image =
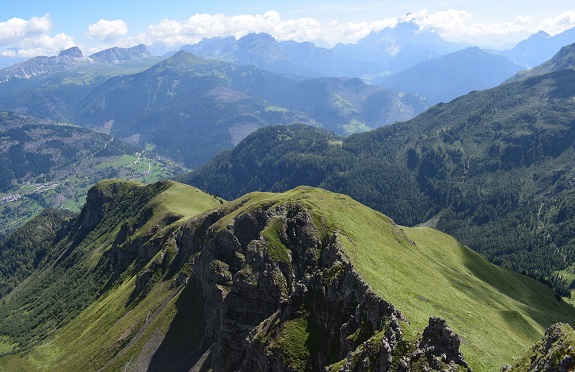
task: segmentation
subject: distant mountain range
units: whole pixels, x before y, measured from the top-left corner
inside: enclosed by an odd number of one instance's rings
[[[310,77],[329,76],[339,76],[360,77],[370,83],[384,86],[391,89],[412,93],[427,98],[429,103],[446,102],[470,91],[491,88],[510,78],[520,70],[548,59],[564,45],[575,42],[575,31],[567,31],[553,37],[540,33],[532,36],[512,49],[504,52],[484,51],[479,48],[445,41],[437,33],[422,31],[416,24],[409,22],[399,22],[395,28],[388,27],[379,32],[373,32],[354,44],[339,44],[330,49],[316,47],[311,43],[300,43],[292,41],[279,42],[267,34],[250,34],[237,40],[233,37],[205,39],[195,45],[186,45],[181,49],[204,58],[215,59],[245,65],[253,65],[269,71]]]
[[[412,22],[400,22],[394,27],[387,27],[380,31],[371,33],[354,44],[338,44],[331,49],[342,56],[353,56],[358,59],[375,62],[382,66],[381,74],[389,74],[407,69],[421,62],[463,49],[466,45],[446,41],[436,33],[420,30],[419,26]]]
[[[549,59],[559,51],[561,47],[571,44],[575,42],[575,28],[572,28],[553,36],[551,36],[542,30],[537,33],[532,35],[527,39],[518,43],[515,47],[509,50],[500,53],[505,56],[511,61],[527,69],[529,69],[541,64]]]
[[[15,64],[0,70],[0,83],[6,82],[12,79],[28,79],[35,76],[47,74],[65,70],[79,66],[88,65],[96,63],[114,64],[148,57],[152,57],[145,45],[142,44],[131,48],[120,48],[116,47],[99,52],[87,57],[84,56],[81,50],[76,46],[60,52],[58,56],[50,57],[42,56],[33,58],[29,60]]]
[[[279,73],[311,77],[333,77],[344,76],[351,77],[377,73],[382,69],[378,63],[358,59],[351,56],[341,56],[329,49],[318,47],[309,42],[300,43],[292,41],[277,42],[272,36],[265,34],[250,34],[237,40],[233,37],[205,39],[195,45],[185,45],[180,49],[203,58],[214,59],[230,62],[242,65],[253,65],[265,70]]]
[[[212,60],[196,58],[181,52],[167,59],[152,57],[144,45],[128,48],[113,48],[85,57],[77,47],[62,51],[57,57],[37,57],[1,70],[0,110],[22,113],[85,126],[128,139],[134,144],[155,143],[160,152],[191,167],[196,167],[208,160],[219,151],[237,143],[248,134],[262,126],[298,122],[319,126],[341,135],[347,135],[410,119],[433,103],[450,100],[469,91],[489,88],[513,76],[520,68],[501,57],[473,47],[452,52],[464,46],[445,41],[435,33],[423,32],[413,23],[401,22],[395,27],[371,34],[354,45],[339,45],[331,49],[319,48],[310,43],[279,42],[267,34],[253,34],[240,38],[209,39],[183,48]],[[359,79],[324,77],[313,79],[295,75],[360,74],[368,81],[381,84],[386,88],[365,85]],[[397,61],[406,70],[388,74]],[[562,40],[572,35],[566,31],[561,35],[548,40]]]
[[[360,80],[343,78],[293,79],[249,66],[240,66],[229,63],[203,60],[183,52],[179,53],[140,74],[111,79],[87,95],[77,118],[78,123],[102,125],[113,120],[112,133],[125,137],[138,136],[140,143],[153,142],[169,157],[179,159],[192,168],[204,163],[221,150],[234,144],[251,132],[260,127],[272,124],[286,124],[301,122],[323,127],[341,134],[365,130],[412,117],[426,108],[426,103],[410,95],[401,96],[386,89],[367,85]]]
[[[161,154],[193,167],[199,166],[223,149],[232,146],[257,128],[268,125],[301,122],[323,127],[343,135],[367,130],[398,121],[409,119],[429,107],[424,99],[366,84],[359,79],[341,78],[302,79],[273,73],[251,66],[242,66],[225,62],[201,59],[182,51],[150,68],[142,64],[129,69],[130,64],[92,64],[37,76],[33,79],[13,79],[3,84],[0,96],[0,110],[17,112],[85,126],[130,140],[134,144],[154,143]],[[67,60],[74,57],[65,55],[57,58]]]

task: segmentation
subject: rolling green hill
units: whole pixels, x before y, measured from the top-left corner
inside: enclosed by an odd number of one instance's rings
[[[566,268],[575,263],[575,248],[571,234],[574,218],[573,190],[575,147],[575,70],[564,70],[505,84],[489,90],[471,93],[446,104],[436,105],[412,120],[341,139],[301,126],[264,129],[248,137],[232,150],[221,154],[203,167],[189,174],[181,180],[228,199],[256,190],[284,191],[298,184],[306,184],[344,193],[373,208],[387,214],[400,224],[409,225],[426,224],[452,234],[466,244],[500,265],[541,278],[546,275],[562,293],[567,294],[566,288],[569,284],[550,274],[555,270]]]
[[[226,204],[194,188],[169,181],[148,185],[110,179],[91,188],[83,212],[58,231],[53,247],[27,279],[4,297],[0,307],[0,365],[10,370],[186,370],[197,368],[220,370],[266,370],[270,369],[315,370],[323,368],[350,370],[363,367],[399,369],[400,364],[416,370],[431,366],[460,370],[491,371],[512,363],[542,336],[544,329],[556,321],[574,322],[575,308],[556,299],[552,291],[536,281],[495,266],[442,232],[423,227],[407,228],[341,194],[303,186],[281,194],[253,193]],[[0,266],[4,267],[7,261],[0,255]],[[445,319],[451,330],[437,317]]]

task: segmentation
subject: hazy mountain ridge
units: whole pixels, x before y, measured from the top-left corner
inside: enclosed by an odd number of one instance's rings
[[[49,57],[45,56],[35,57],[26,61],[15,64],[0,70],[0,83],[4,83],[13,79],[29,79],[32,77],[62,71],[80,66],[88,65],[96,63],[118,64],[122,62],[135,60],[152,56],[144,45],[142,44],[131,48],[120,48],[116,47],[102,51],[86,57],[78,47],[74,47],[61,51],[58,56]]]
[[[205,39],[196,44],[183,46],[180,50],[208,59],[216,59],[243,65],[253,65],[272,72],[312,77],[332,77],[343,76],[354,77],[378,73],[381,68],[377,63],[364,61],[351,57],[340,56],[331,50],[319,47],[310,42],[301,43],[293,41],[287,41],[279,42],[267,34],[249,34],[237,40],[233,37]]]
[[[371,80],[371,83],[384,86],[391,89],[416,94],[427,98],[429,103],[448,102],[457,97],[468,93],[473,90],[480,90],[494,87],[502,83],[519,71],[521,67],[510,62],[503,56],[486,52],[477,47],[471,47],[426,61],[400,72]]]
[[[389,74],[404,70],[421,62],[465,48],[466,45],[448,42],[436,33],[420,30],[417,24],[410,22],[401,21],[394,27],[387,27],[378,32],[373,32],[361,39],[355,44],[338,44],[331,49],[335,52],[346,56],[353,56],[359,59],[379,63],[383,68],[380,73]]]
[[[569,69],[575,69],[575,43],[565,46],[560,49],[559,52],[550,59],[542,64],[531,69],[532,70],[521,71],[507,81],[514,81],[525,78],[540,75],[547,73]]]
[[[543,63],[552,57],[564,46],[571,44],[575,42],[575,28],[571,28],[559,34],[552,36],[543,31],[541,31],[520,42],[514,48],[500,53],[505,56],[510,60],[515,63],[526,68],[532,68]]]
[[[322,369],[350,371],[371,367],[383,370],[463,370],[490,371],[511,360],[539,338],[550,322],[575,319],[575,309],[553,299],[552,291],[528,278],[495,267],[448,236],[427,228],[401,228],[388,218],[342,195],[303,186],[282,194],[254,193],[220,206],[221,201],[194,188],[166,181],[149,186],[118,180],[101,182],[90,190],[82,213],[68,222],[55,239],[53,248],[26,280],[4,298],[0,306],[1,348],[15,347],[14,351],[0,355],[0,364],[13,369],[47,368],[65,370],[172,369],[209,368],[216,370]],[[0,267],[5,267],[5,256],[0,255]],[[440,312],[448,322],[434,317]]]

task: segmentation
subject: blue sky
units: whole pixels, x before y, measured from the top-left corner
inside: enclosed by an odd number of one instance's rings
[[[448,40],[480,45],[500,46],[519,41],[540,30],[553,34],[575,27],[575,3],[571,0],[536,1],[466,0],[344,1],[340,0],[322,1],[250,1],[216,0],[207,1],[175,0],[126,2],[106,0],[87,2],[22,0],[3,2],[0,13],[0,53],[5,56],[17,56],[26,57],[44,54],[53,54],[76,44],[87,54],[116,45],[126,47],[144,43],[159,50],[177,49],[183,44],[194,43],[205,37],[233,35],[239,37],[251,32],[266,32],[281,40],[312,41],[330,45],[340,42],[354,42],[371,32],[394,26],[399,19],[415,22],[423,29],[436,32]]]

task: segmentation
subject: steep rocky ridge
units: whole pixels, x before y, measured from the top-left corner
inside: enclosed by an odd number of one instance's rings
[[[100,52],[95,53],[89,56],[94,60],[98,62],[112,64],[117,64],[121,63],[125,61],[129,61],[153,56],[152,55],[144,44],[140,44],[130,48],[125,48],[115,47],[104,50]]]
[[[503,370],[508,372],[517,371],[556,371],[561,372],[572,371],[575,367],[575,332],[569,324],[561,323],[557,323],[548,328],[540,342],[535,345],[516,363],[512,366],[508,366]]]
[[[90,190],[84,210],[70,225],[69,232],[48,268],[35,273],[6,297],[0,308],[1,344],[18,343],[16,350],[0,357],[0,363],[11,369],[114,370],[276,370],[281,371],[329,369],[333,371],[396,370],[491,370],[511,362],[511,358],[539,338],[544,328],[554,321],[573,321],[575,310],[564,303],[557,303],[547,288],[527,278],[499,269],[448,237],[431,229],[405,228],[345,196],[303,186],[282,194],[253,193],[220,206],[219,200],[196,189],[168,181],[146,186],[131,182],[103,181]],[[75,311],[63,319],[56,303],[47,306],[56,322],[44,317],[43,336],[35,339],[36,328],[16,330],[14,324],[27,325],[21,319],[46,308],[41,299],[58,298],[63,293]],[[64,292],[49,292],[42,284],[63,281],[62,270],[77,281]],[[477,274],[488,272],[487,279]],[[500,283],[511,283],[510,289]]]

